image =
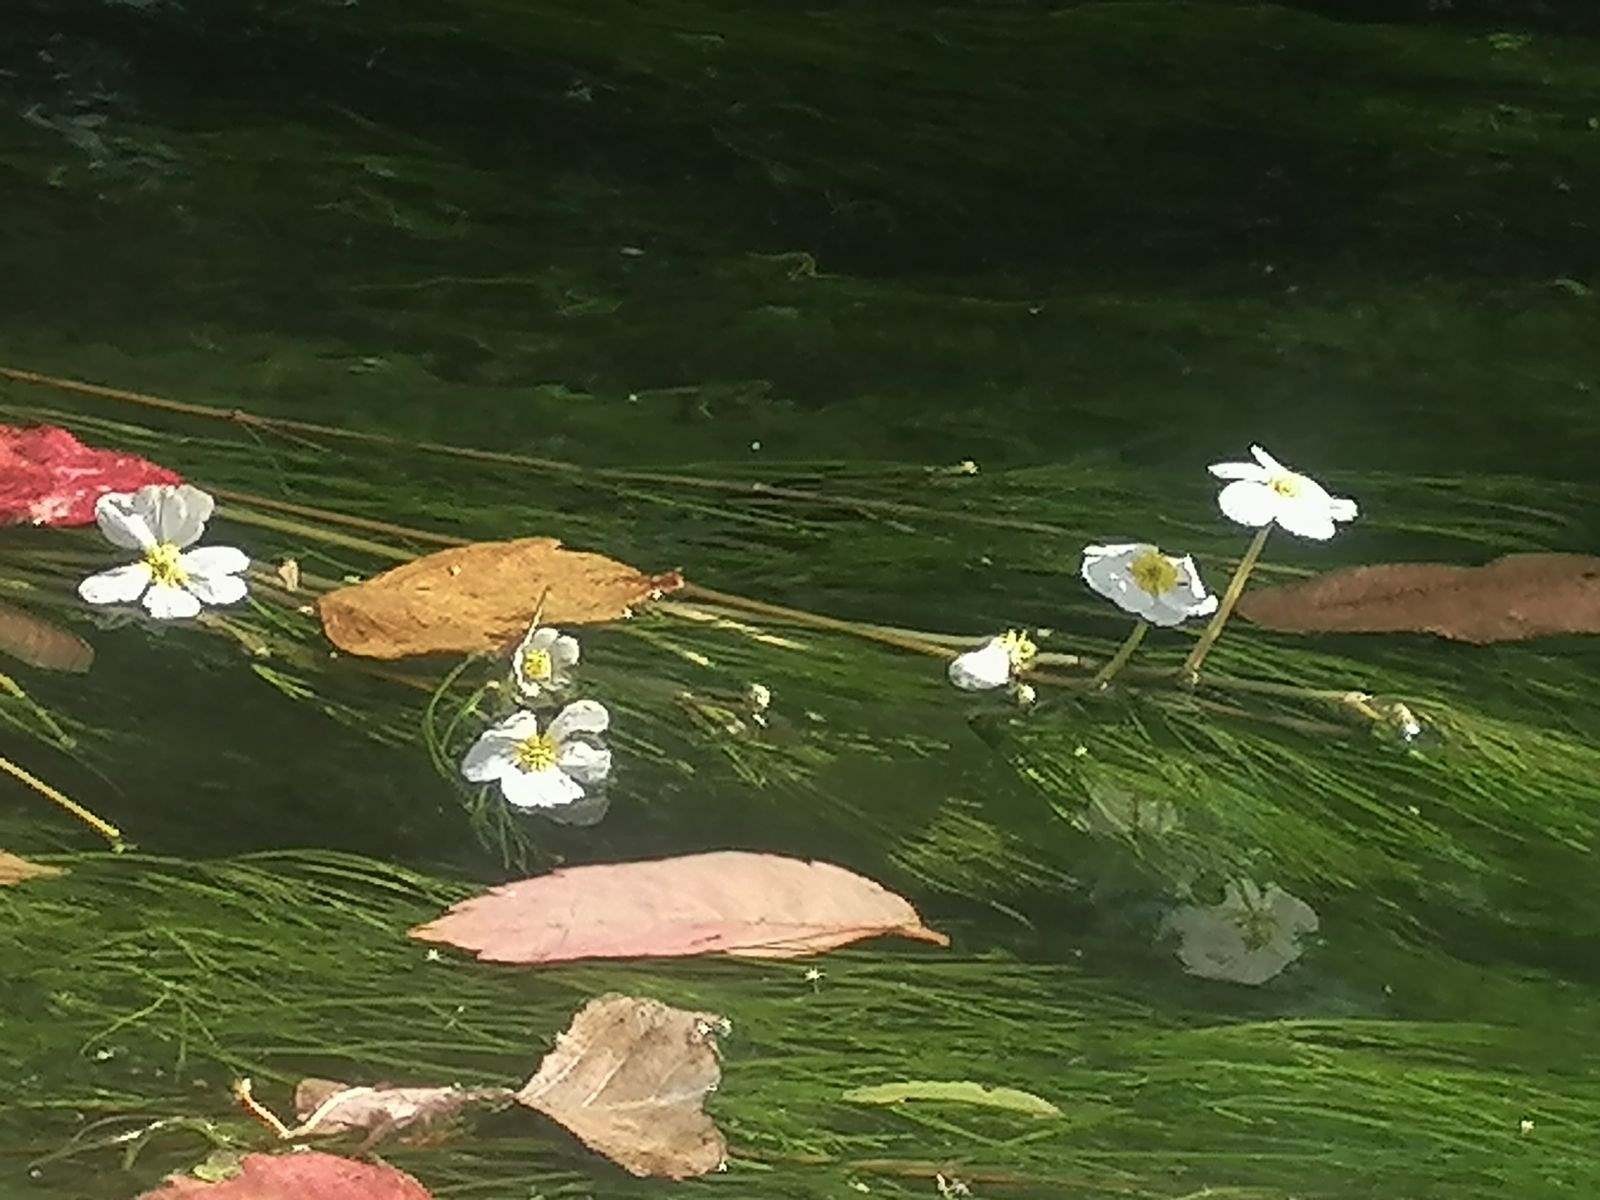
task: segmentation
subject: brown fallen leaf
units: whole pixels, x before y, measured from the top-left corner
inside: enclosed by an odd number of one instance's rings
[[[591,1000],[577,1015],[515,1099],[560,1123],[588,1146],[636,1176],[684,1179],[719,1170],[726,1159],[726,1140],[702,1106],[705,1095],[719,1085],[721,1074],[715,1038],[728,1030],[726,1020],[715,1014],[680,1010],[650,999],[611,994]]]
[[[684,585],[676,571],[652,576],[598,554],[564,549],[555,538],[527,538],[504,542],[478,543],[431,554],[358,584],[323,595],[316,605],[328,638],[344,652],[386,660],[433,653],[467,653],[502,650],[524,634],[538,611],[544,623],[561,627],[619,620],[650,600]]]
[[[391,1135],[400,1135],[401,1141],[426,1142],[445,1130],[446,1125],[469,1108],[509,1102],[513,1092],[504,1088],[468,1089],[453,1087],[360,1087],[328,1079],[306,1078],[297,1085],[294,1098],[296,1117],[300,1124],[288,1133],[293,1138],[322,1137],[362,1131],[368,1135],[366,1148]]]
[[[909,902],[871,880],[834,865],[761,853],[722,851],[667,859],[571,867],[501,886],[457,904],[434,921],[412,929],[409,936],[474,952],[481,961],[535,964],[594,958],[660,957],[723,953],[745,957],[786,958],[817,953],[872,936],[897,935],[946,946],[949,938],[925,926]]]
[[[19,608],[0,602],[0,651],[38,669],[81,673],[88,670],[94,658],[93,648],[84,640],[65,628]]]
[[[1400,563],[1355,567],[1332,571],[1305,581],[1247,592],[1237,610],[1255,624],[1280,632],[1422,632],[1471,643],[1486,644],[1561,634],[1600,633],[1600,557],[1572,554],[1532,553],[1508,555],[1476,568],[1437,563]]]
[[[366,1163],[313,1151],[277,1155],[249,1154],[241,1158],[237,1175],[214,1181],[175,1175],[159,1188],[142,1194],[137,1200],[375,1200],[431,1200],[430,1194],[415,1178],[386,1164]]]
[[[58,876],[65,873],[62,868],[35,863],[4,851],[0,849],[0,886],[12,886],[32,879]]]

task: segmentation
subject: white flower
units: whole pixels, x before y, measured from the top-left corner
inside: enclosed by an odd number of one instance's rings
[[[1191,556],[1171,557],[1150,544],[1087,545],[1081,568],[1082,577],[1093,590],[1117,604],[1122,609],[1156,626],[1175,626],[1189,617],[1206,615],[1216,610],[1218,599],[1206,591]]]
[[[556,629],[535,624],[529,630],[513,652],[512,660],[513,676],[518,690],[526,697],[533,698],[543,693],[563,689],[570,683],[570,673],[581,655],[576,638],[562,634]]]
[[[200,612],[202,604],[225,605],[244,599],[248,586],[241,576],[249,567],[249,558],[237,548],[219,546],[189,549],[202,535],[215,503],[210,495],[190,485],[148,485],[130,493],[107,493],[98,499],[95,510],[99,528],[113,545],[143,552],[139,561],[90,576],[79,585],[79,595],[90,604],[130,603],[141,598],[151,616],[161,619],[192,618]]]
[[[1025,667],[1038,652],[1034,643],[1023,634],[1016,631],[1009,632],[990,639],[980,648],[961,654],[950,663],[947,674],[952,684],[964,690],[988,690],[1004,686],[1010,682],[1015,672]]]
[[[1331,496],[1319,483],[1281,464],[1258,445],[1250,447],[1256,463],[1215,463],[1208,469],[1219,478],[1233,480],[1218,495],[1219,508],[1233,521],[1247,526],[1260,527],[1275,522],[1291,534],[1323,541],[1335,536],[1335,523],[1353,520],[1358,514],[1355,501]]]
[[[1206,978],[1258,985],[1271,979],[1302,954],[1299,936],[1319,929],[1318,917],[1310,906],[1273,884],[1263,892],[1250,880],[1228,883],[1221,904],[1208,907],[1185,906],[1168,915],[1163,927],[1181,937],[1178,955],[1188,973]]]
[[[462,776],[473,782],[498,782],[505,800],[515,807],[525,809],[556,809],[582,801],[588,789],[604,783],[611,770],[611,753],[596,740],[609,727],[609,712],[594,700],[579,700],[565,706],[541,729],[537,714],[521,709],[484,732],[466,754],[461,765]]]

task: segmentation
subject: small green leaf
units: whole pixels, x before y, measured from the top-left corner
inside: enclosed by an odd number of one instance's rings
[[[986,1086],[972,1081],[937,1081],[919,1080],[857,1088],[845,1092],[842,1098],[848,1102],[882,1105],[898,1104],[907,1101],[924,1101],[966,1104],[1009,1110],[1035,1117],[1058,1117],[1062,1115],[1059,1107],[1035,1095],[1015,1088]]]

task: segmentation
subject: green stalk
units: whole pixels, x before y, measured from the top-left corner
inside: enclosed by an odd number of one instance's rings
[[[1099,690],[1105,687],[1129,660],[1138,648],[1149,628],[1148,622],[1142,619],[1135,622],[1134,628],[1116,652],[1091,679],[1089,685],[1089,690]]]
[[[1271,522],[1258,530],[1228,585],[1218,609],[1183,663],[1180,674],[1191,683],[1198,681],[1200,668],[1212,647],[1218,639],[1244,589],[1245,584],[1259,558],[1272,527]]]

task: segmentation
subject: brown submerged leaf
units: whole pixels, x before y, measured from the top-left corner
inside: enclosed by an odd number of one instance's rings
[[[1255,624],[1280,632],[1420,632],[1476,644],[1514,641],[1550,635],[1600,633],[1600,558],[1578,554],[1532,553],[1508,555],[1476,568],[1437,563],[1399,563],[1339,569],[1301,582],[1246,593],[1237,610]]]
[[[515,1099],[560,1123],[584,1143],[634,1175],[683,1179],[719,1170],[726,1158],[726,1140],[702,1107],[704,1097],[720,1083],[721,1071],[714,1037],[728,1027],[719,1015],[676,1009],[650,999],[611,994],[591,1000],[577,1015]]]
[[[278,1155],[248,1154],[240,1161],[238,1174],[222,1181],[209,1181],[187,1176],[173,1176],[163,1186],[143,1194],[138,1200],[331,1200],[431,1200],[430,1193],[413,1177],[395,1168],[382,1164],[360,1162],[314,1151]]]
[[[617,621],[650,600],[684,585],[676,572],[653,576],[598,554],[565,549],[553,538],[527,538],[504,542],[478,543],[431,554],[363,582],[323,595],[317,606],[327,636],[341,651],[384,660],[435,653],[493,652],[502,650],[525,632],[544,598],[540,621],[557,627]]]
[[[306,1078],[297,1085],[294,1098],[296,1117],[300,1123],[291,1133],[296,1138],[333,1136],[354,1132],[366,1132],[368,1147],[389,1136],[399,1134],[401,1141],[426,1142],[445,1132],[444,1127],[470,1107],[487,1107],[511,1101],[512,1093],[508,1088],[468,1089],[453,1087],[362,1087],[328,1079]]]
[[[65,873],[62,868],[34,863],[0,849],[0,886],[13,886],[31,879],[58,876]]]
[[[946,946],[949,938],[925,926],[910,903],[873,881],[835,865],[754,852],[724,851],[657,860],[578,866],[507,884],[455,905],[440,918],[411,930],[411,937],[471,951],[482,961],[536,964],[591,958],[662,957],[722,953],[747,957],[786,958],[817,953],[873,936],[897,935]]]
[[[69,630],[26,611],[0,602],[0,651],[39,669],[82,673],[88,670],[94,658],[93,647]]]

